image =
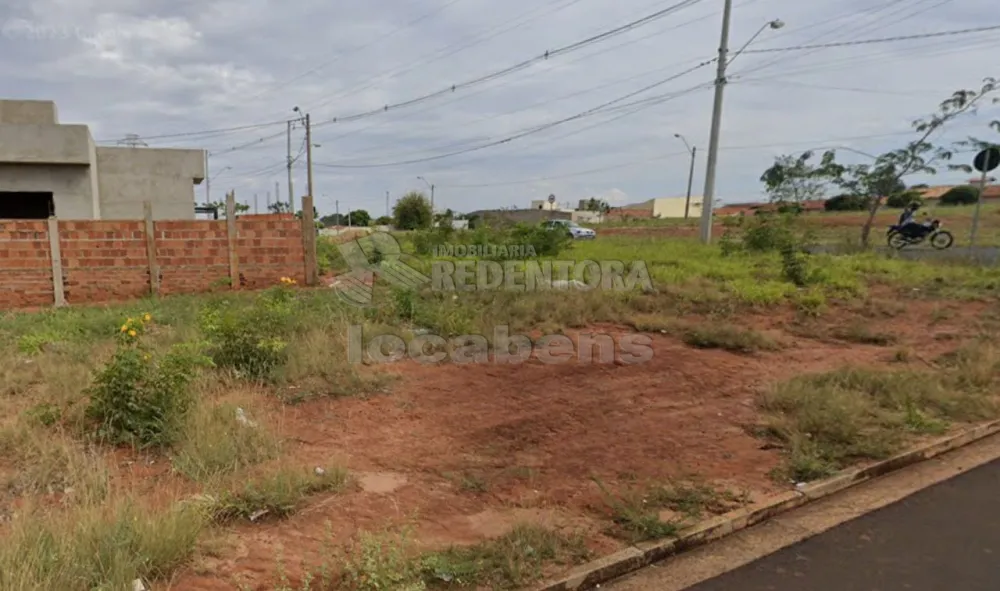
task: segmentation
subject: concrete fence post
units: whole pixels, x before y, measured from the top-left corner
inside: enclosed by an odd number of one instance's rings
[[[145,237],[150,283],[151,296],[158,297],[160,294],[160,273],[157,261],[154,223],[152,213],[152,203],[146,200],[143,205],[145,228]]]
[[[231,290],[240,290],[240,285],[239,262],[237,248],[237,231],[235,205],[235,191],[230,191],[226,196],[226,219],[229,265],[229,271]]]
[[[62,307],[67,305],[65,294],[63,271],[61,257],[60,239],[58,225],[58,219],[54,216],[48,218],[48,234],[50,249],[51,266],[55,307]]]
[[[306,285],[313,286],[318,283],[318,267],[317,256],[316,229],[314,215],[313,196],[304,196],[302,204],[302,216],[301,220],[302,230],[302,239],[304,252],[305,278]]]

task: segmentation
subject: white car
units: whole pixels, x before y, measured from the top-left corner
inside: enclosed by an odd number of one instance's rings
[[[594,230],[580,226],[575,222],[568,220],[548,220],[544,225],[547,229],[560,230],[564,230],[574,239],[596,239],[596,233]]]

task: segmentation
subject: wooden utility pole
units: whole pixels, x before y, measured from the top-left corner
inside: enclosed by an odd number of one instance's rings
[[[291,133],[294,121],[287,121],[287,180],[289,200],[290,209],[294,214],[294,200],[293,177],[293,160],[291,152]]]

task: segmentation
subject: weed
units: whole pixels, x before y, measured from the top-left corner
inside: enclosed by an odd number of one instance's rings
[[[409,543],[406,533],[391,537],[388,533],[378,534],[362,531],[350,549],[343,566],[343,577],[346,588],[355,591],[424,591],[427,587],[422,575],[420,564],[408,557]]]
[[[257,520],[262,517],[281,518],[296,512],[305,497],[319,492],[343,490],[349,481],[347,471],[340,469],[332,469],[318,475],[313,475],[301,470],[283,469],[258,481],[247,483],[242,490],[223,492],[218,499],[211,503],[211,516],[216,523],[225,523],[241,519]]]
[[[998,366],[998,357],[988,351],[974,358],[958,357],[953,368],[945,372],[885,371],[856,368],[847,368],[827,373],[801,376],[780,384],[761,396],[759,406],[765,414],[765,430],[768,435],[784,444],[789,454],[787,474],[797,480],[808,480],[828,474],[853,460],[885,458],[898,450],[911,432],[938,433],[949,420],[967,421],[995,417],[998,411],[989,386],[994,383]]]
[[[139,447],[164,446],[172,443],[181,429],[184,418],[193,400],[189,387],[198,368],[208,362],[191,346],[177,346],[161,357],[143,346],[139,341],[146,325],[130,321],[122,326],[119,346],[112,357],[96,375],[93,382],[86,392],[90,398],[85,417],[97,424],[96,434],[99,439],[115,444],[127,444]]]
[[[165,512],[149,512],[130,502],[120,502],[110,506],[101,504],[82,506],[67,512],[55,512],[45,515],[29,513],[12,522],[0,550],[0,589],[128,589],[136,578],[166,580],[187,561],[194,552],[196,541],[205,524],[204,515],[194,507],[177,507]]]
[[[201,328],[210,345],[209,354],[218,367],[233,371],[240,378],[255,381],[270,381],[287,360],[287,339],[295,319],[296,303],[294,292],[290,286],[283,284],[260,294],[248,305],[241,305],[225,300],[214,301],[202,309],[200,321]]]
[[[40,403],[33,406],[24,412],[25,418],[31,423],[41,426],[50,427],[56,424],[62,417],[62,408],[48,403]]]
[[[454,547],[447,550],[426,555],[421,560],[421,569],[425,581],[432,587],[488,588],[493,589],[518,589],[538,579],[545,563],[552,562],[573,564],[586,559],[589,555],[580,537],[568,537],[539,526],[520,524],[501,537],[468,547]]]
[[[779,345],[771,338],[755,330],[741,328],[728,324],[704,324],[686,327],[683,333],[683,339],[685,343],[691,346],[704,349],[723,349],[729,351],[743,353],[751,353],[761,351],[770,351],[778,349]]]
[[[172,459],[174,468],[192,480],[204,482],[220,476],[234,473],[265,460],[275,457],[280,447],[265,425],[244,423],[237,418],[241,409],[229,404],[216,405],[200,405],[190,414],[184,427],[184,436]]]
[[[614,535],[627,539],[632,543],[648,540],[675,536],[680,527],[678,522],[672,520],[663,522],[660,517],[660,507],[650,506],[642,494],[633,491],[621,496],[610,493],[601,481],[594,479],[601,491],[605,503],[611,512],[611,518],[616,527],[611,531]]]
[[[881,346],[888,346],[897,342],[897,337],[890,333],[874,331],[868,324],[861,322],[854,322],[832,332],[832,336],[838,339],[854,343]]]
[[[77,442],[66,436],[42,430],[37,427],[15,426],[0,431],[0,455],[10,458],[17,471],[5,485],[14,495],[39,494],[68,494],[74,500],[103,499],[107,491],[108,473],[105,464],[97,454],[81,448]]]

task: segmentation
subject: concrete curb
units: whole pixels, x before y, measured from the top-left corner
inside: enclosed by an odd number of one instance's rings
[[[834,494],[845,489],[969,444],[1000,432],[1000,419],[970,428],[959,433],[902,453],[886,460],[862,468],[847,470],[833,477],[773,496],[750,507],[745,507],[705,521],[686,529],[676,538],[641,543],[578,567],[562,578],[537,587],[535,591],[582,591],[637,570],[671,556],[697,547],[757,524],[765,520],[805,504]]]

